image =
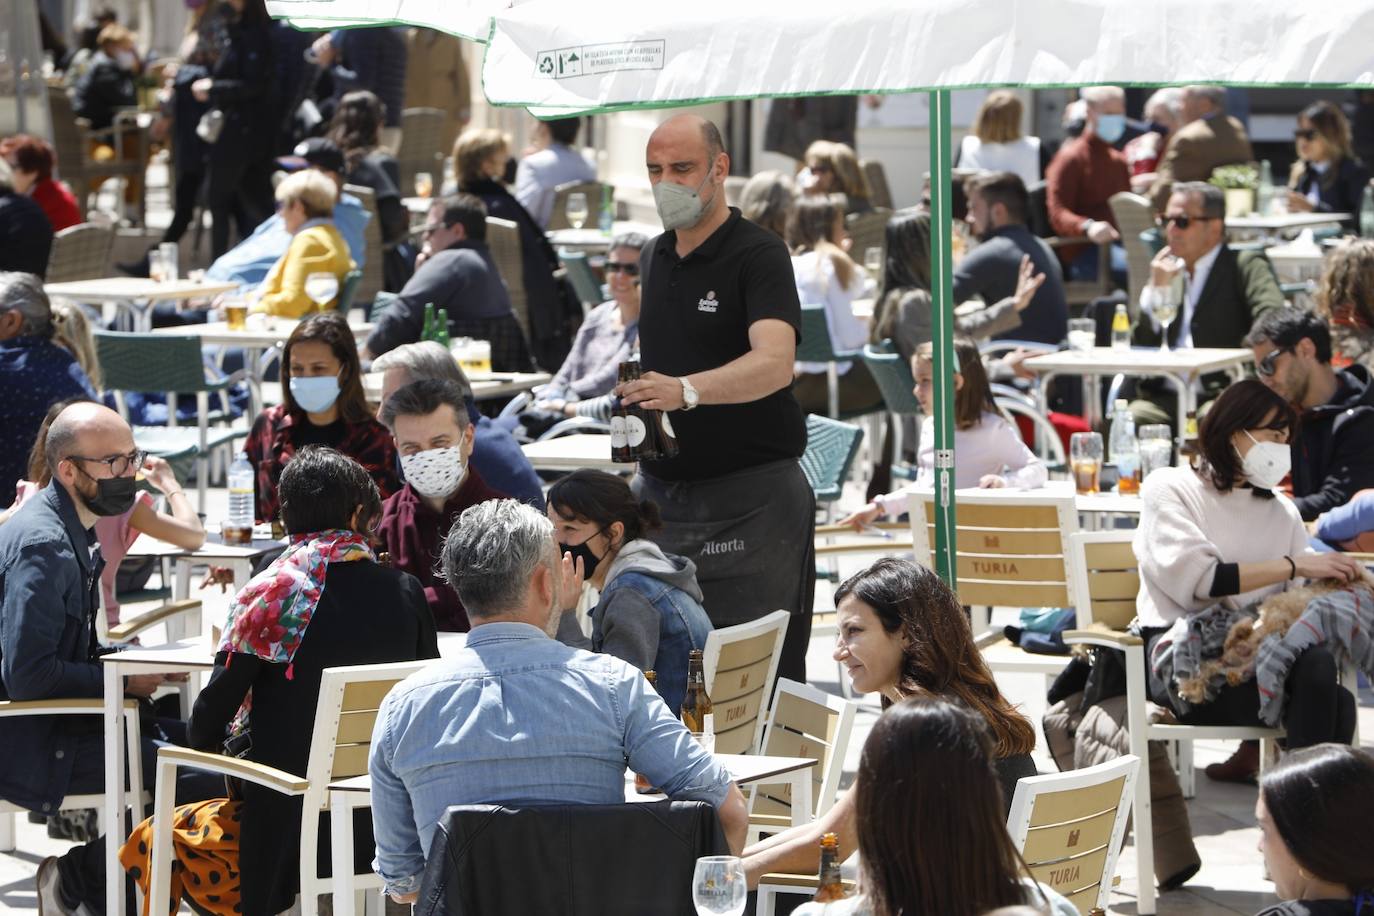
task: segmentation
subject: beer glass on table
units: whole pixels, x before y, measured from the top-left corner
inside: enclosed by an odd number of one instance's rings
[[[1087,352],[1092,350],[1096,343],[1096,320],[1089,318],[1069,319],[1067,338],[1070,349],[1075,352]]]
[[[589,214],[587,195],[582,192],[575,192],[568,195],[565,207],[565,214],[572,228],[580,230],[584,225]]]
[[[1070,442],[1070,458],[1077,494],[1095,494],[1099,492],[1099,480],[1103,459],[1103,441],[1101,435],[1095,432],[1081,432],[1072,434]]]
[[[744,912],[747,891],[742,860],[732,856],[710,856],[697,859],[694,872],[692,893],[694,905],[698,916],[740,916]]]
[[[305,287],[306,295],[314,302],[318,311],[324,311],[327,304],[333,301],[337,297],[339,289],[338,277],[330,272],[315,272],[307,276]]]
[[[1171,466],[1173,446],[1173,428],[1165,424],[1149,424],[1141,427],[1139,433],[1141,460],[1142,482],[1153,470]]]
[[[238,332],[245,330],[249,308],[247,299],[242,296],[226,296],[222,301],[226,323],[229,331]]]
[[[431,198],[433,191],[433,177],[431,173],[425,172],[416,172],[414,178],[414,188],[416,196],[422,198]]]

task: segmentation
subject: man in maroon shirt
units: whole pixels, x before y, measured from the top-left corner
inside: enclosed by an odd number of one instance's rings
[[[441,546],[455,520],[468,507],[488,500],[509,498],[505,494],[489,488],[470,463],[475,436],[460,388],[452,381],[429,379],[413,382],[397,390],[384,403],[380,419],[392,431],[406,485],[385,501],[377,534],[396,567],[419,578],[438,630],[465,632],[470,628],[468,617],[456,592],[438,576]]]
[[[1130,190],[1130,171],[1124,156],[1113,145],[1120,140],[1126,127],[1123,89],[1112,86],[1098,86],[1081,89],[1081,97],[1086,103],[1086,124],[1082,135],[1064,143],[1046,171],[1046,202],[1051,225],[1056,235],[1065,238],[1081,238],[1096,245],[1112,245],[1112,273],[1125,274],[1125,255],[1108,201],[1114,193]],[[1067,245],[1058,250],[1068,279],[1092,279],[1096,277],[1097,257],[1095,249],[1078,245]]]

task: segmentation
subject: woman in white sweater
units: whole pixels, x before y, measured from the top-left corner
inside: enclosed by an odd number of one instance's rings
[[[1268,596],[1306,579],[1336,578],[1349,582],[1362,573],[1358,562],[1340,553],[1311,553],[1303,524],[1294,503],[1276,490],[1291,466],[1288,441],[1297,420],[1290,405],[1260,382],[1246,379],[1231,386],[1215,401],[1201,424],[1195,467],[1169,468],[1152,473],[1142,487],[1143,512],[1133,545],[1141,577],[1136,613],[1148,648],[1150,698],[1174,711],[1185,724],[1259,725],[1257,689],[1253,678],[1236,685],[1220,683],[1207,701],[1196,705],[1180,698],[1176,682],[1196,671],[1196,662],[1218,655],[1231,623]],[[1319,645],[1301,654],[1285,686],[1288,699],[1284,720],[1290,749],[1329,741],[1350,742],[1356,709],[1352,695],[1338,684],[1336,664],[1329,650]]]

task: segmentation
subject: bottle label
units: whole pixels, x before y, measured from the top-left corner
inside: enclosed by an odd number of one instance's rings
[[[647,436],[647,428],[641,416],[631,414],[625,417],[624,434],[631,448],[637,448],[644,442]]]
[[[611,430],[610,428],[611,447],[614,449],[627,447],[626,417],[621,416],[612,416],[610,422]]]

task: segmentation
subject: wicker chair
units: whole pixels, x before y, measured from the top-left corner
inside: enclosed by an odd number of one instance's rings
[[[368,213],[370,217],[364,229],[365,261],[362,268],[362,277],[351,303],[371,303],[384,286],[384,274],[383,270],[384,252],[380,221],[376,207],[375,192],[369,187],[349,184],[344,187],[345,192],[358,198]]]
[[[117,119],[115,126],[102,131],[93,131],[88,120],[76,116],[70,96],[62,86],[49,86],[49,99],[53,128],[53,144],[60,177],[69,184],[84,216],[89,207],[89,195],[102,180],[112,177],[133,179],[139,176],[144,165],[141,161],[122,158],[122,136],[126,130],[139,130],[135,125],[128,125],[124,118]],[[108,142],[115,151],[115,158],[105,162],[96,162],[89,156],[94,141]],[[142,220],[146,202],[146,182],[142,182],[145,192],[140,195],[139,209]]]
[[[108,275],[115,234],[111,228],[88,223],[84,223],[61,230],[54,237],[45,282],[53,283],[104,278]]]
[[[608,190],[613,202],[615,187],[602,182],[570,182],[556,187],[552,210],[549,219],[548,230],[554,230],[572,228],[567,218],[566,207],[568,197],[574,193],[585,193],[588,206],[588,225],[595,226],[603,197]]]
[[[444,175],[444,160],[448,151],[443,149],[443,132],[447,114],[440,108],[406,108],[402,113],[402,137],[396,158],[399,167],[402,197],[407,196],[414,190],[414,178],[417,173],[428,172],[434,179],[434,193],[438,193]]]
[[[515,222],[493,217],[487,217],[487,242],[499,272],[507,288],[512,308],[518,318],[527,339],[532,339],[528,310],[528,300],[523,281],[523,256],[519,228]]]
[[[1128,277],[1128,310],[1134,318],[1137,311],[1141,292],[1148,281],[1154,252],[1142,236],[1154,227],[1153,213],[1147,198],[1127,192],[1120,192],[1111,196],[1108,201],[1114,215],[1127,257]]]
[[[893,201],[890,189],[882,163],[875,160],[861,160],[859,164],[870,186],[870,201],[875,208],[893,209]]]
[[[885,249],[885,229],[892,215],[890,208],[876,208],[868,213],[850,215],[846,219],[846,227],[852,241],[850,250],[859,258],[863,257],[867,249],[875,247],[881,249]]]

